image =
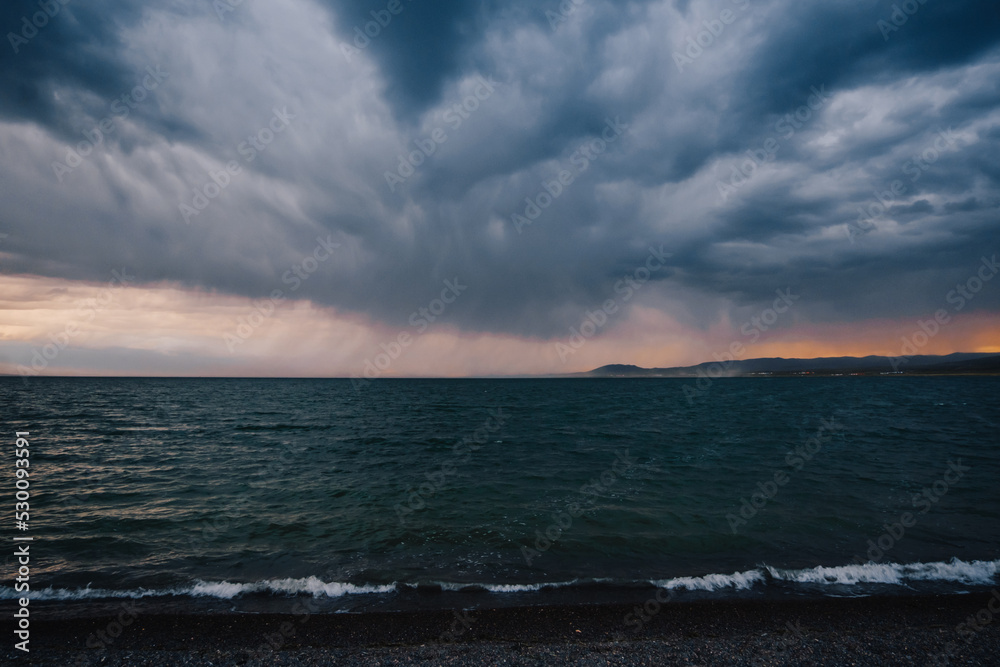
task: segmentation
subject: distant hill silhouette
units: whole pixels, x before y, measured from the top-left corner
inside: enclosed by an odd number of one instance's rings
[[[717,377],[723,376],[742,377],[754,375],[831,375],[933,374],[937,375],[1000,374],[1000,355],[993,353],[955,353],[948,355],[916,355],[899,359],[893,364],[893,358],[881,356],[851,357],[835,357],[807,359],[764,358],[730,361],[713,361],[685,367],[655,368],[643,368],[635,365],[613,364],[573,375],[595,377]]]

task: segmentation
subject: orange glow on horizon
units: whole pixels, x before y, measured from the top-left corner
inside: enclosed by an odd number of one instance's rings
[[[16,374],[40,359],[34,353],[53,352],[61,340],[72,353],[60,350],[37,371],[42,374],[306,377],[363,377],[367,368],[378,377],[446,377],[561,374],[579,372],[614,363],[653,367],[687,366],[724,358],[735,342],[744,345],[738,359],[769,357],[801,358],[903,354],[903,336],[921,343],[915,353],[941,355],[957,352],[1000,352],[1000,313],[957,314],[932,337],[925,337],[914,318],[830,324],[805,323],[764,333],[756,343],[742,334],[723,317],[707,331],[684,326],[667,313],[647,306],[634,306],[576,349],[568,347],[569,334],[549,341],[502,334],[465,332],[443,325],[431,327],[391,360],[380,344],[390,344],[404,331],[306,301],[286,301],[255,327],[237,329],[255,309],[253,299],[186,289],[169,283],[120,287],[31,276],[0,276],[0,372]],[[99,352],[115,349],[129,351],[137,361],[125,369],[87,361]],[[71,337],[64,336],[69,324],[76,324]]]

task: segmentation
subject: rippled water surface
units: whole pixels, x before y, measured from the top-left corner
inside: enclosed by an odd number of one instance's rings
[[[472,589],[496,596],[550,585],[588,588],[652,585],[724,596],[780,589],[795,594],[851,594],[922,589],[958,590],[995,584],[1000,556],[1000,378],[726,379],[689,402],[683,380],[384,380],[357,391],[345,380],[162,379],[0,378],[0,395],[11,467],[15,430],[31,432],[33,574],[37,598],[154,596],[223,598],[310,594],[354,604],[366,596],[401,596],[408,591]]]

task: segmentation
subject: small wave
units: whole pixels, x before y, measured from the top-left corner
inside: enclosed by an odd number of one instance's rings
[[[521,593],[534,592],[551,588],[564,588],[582,585],[581,579],[562,582],[543,582],[526,584],[522,583],[504,584],[493,583],[493,584],[469,582],[451,582],[435,581],[424,584],[402,584],[401,586],[408,589],[435,589],[450,592],[472,592],[509,593]],[[606,581],[604,580],[586,580],[593,582]]]
[[[538,592],[543,590],[600,585],[621,586],[650,585],[670,590],[679,589],[694,591],[748,590],[773,580],[797,585],[852,586],[879,584],[904,586],[912,582],[928,581],[954,582],[966,585],[993,585],[1000,572],[1000,560],[967,562],[954,558],[947,562],[901,564],[891,563],[873,563],[815,567],[806,569],[783,569],[764,565],[755,569],[727,574],[712,574],[635,582],[625,582],[608,579],[592,579],[555,582],[516,583],[434,582],[431,586],[447,592],[478,590],[496,594],[514,594]],[[230,600],[247,594],[296,595],[336,598],[351,595],[382,594],[420,586],[416,584],[355,584],[344,582],[325,582],[314,576],[304,578],[272,579],[254,582],[207,581],[197,580],[192,585],[163,589],[137,589],[119,590],[87,587],[75,589],[49,588],[31,591],[28,595],[32,600],[86,600],[183,596]],[[0,588],[0,601],[26,596],[8,587]]]
[[[247,594],[262,593],[285,595],[299,595],[308,594],[316,597],[325,596],[333,598],[352,595],[393,592],[397,584],[373,585],[358,585],[342,582],[324,582],[314,576],[302,579],[278,579],[247,583],[196,581],[193,586],[162,589],[134,589],[118,590],[86,587],[77,589],[63,589],[49,588],[31,591],[27,596],[33,600],[50,600],[55,601],[74,600],[125,599],[138,599],[150,597],[175,597],[180,596],[231,599]],[[0,599],[12,599],[26,595],[4,587],[0,592]]]
[[[954,558],[948,562],[903,564],[887,563],[870,563],[830,567],[818,567],[802,570],[784,570],[768,567],[768,572],[776,579],[798,583],[852,585],[862,583],[869,583],[903,585],[911,581],[947,581],[973,585],[991,585],[1000,570],[1000,560],[966,562]]]
[[[730,588],[737,590],[747,590],[759,583],[766,583],[768,578],[797,584],[834,585],[882,584],[901,585],[916,581],[931,581],[954,582],[969,585],[992,585],[1000,570],[1000,560],[967,562],[954,558],[948,562],[902,564],[890,563],[870,563],[827,567],[821,566],[805,569],[784,569],[767,566],[748,571],[729,574],[713,574],[697,577],[681,577],[649,582],[661,588],[712,591]]]
[[[310,594],[316,597],[325,596],[334,598],[349,595],[392,592],[396,588],[396,584],[375,585],[357,585],[340,582],[324,582],[317,577],[312,576],[304,579],[288,578],[249,583],[213,582],[198,581],[191,590],[191,595],[197,597],[211,597],[223,599],[230,599],[248,593],[272,593],[288,595]]]
[[[484,589],[492,593],[511,593],[536,592],[544,589],[555,588],[565,588],[577,586],[581,583],[578,579],[573,581],[527,584],[493,584],[485,585]]]
[[[0,591],[0,599],[6,600],[26,597],[32,600],[48,600],[55,601],[78,600],[121,599],[141,599],[139,598],[190,594],[182,589],[142,589],[120,590],[92,588],[88,585],[84,588],[72,589],[59,589],[50,587],[43,589],[32,590],[26,594],[16,592],[12,589],[4,587]]]
[[[764,581],[765,576],[761,570],[752,570],[728,574],[711,574],[699,577],[681,577],[665,580],[653,581],[649,582],[660,588],[713,591],[731,587],[737,590],[746,590],[753,587],[756,583]]]

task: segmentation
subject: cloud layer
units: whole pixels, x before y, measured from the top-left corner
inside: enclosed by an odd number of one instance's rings
[[[434,319],[461,338],[560,341],[610,299],[617,306],[598,338],[656,313],[655,347],[677,351],[678,331],[706,333],[748,319],[787,287],[802,297],[778,327],[854,327],[926,317],[997,251],[1000,175],[1000,11],[992,2],[864,2],[795,3],[787,0],[498,2],[342,1],[137,3],[16,2],[0,10],[6,43],[0,49],[0,234],[0,279],[29,275],[66,281],[107,281],[112,270],[128,270],[138,286],[258,301],[274,293],[385,332],[407,331],[452,280],[468,287]],[[989,321],[1000,308],[1000,285],[990,285],[967,302],[964,313]],[[651,251],[666,259],[645,270]]]

